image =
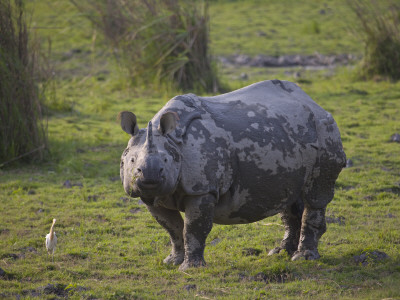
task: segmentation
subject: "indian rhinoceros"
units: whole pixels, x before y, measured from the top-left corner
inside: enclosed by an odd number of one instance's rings
[[[297,85],[287,81],[269,80],[256,83],[232,92],[212,97],[200,97],[193,94],[180,95],[173,98],[156,114],[144,129],[139,129],[134,114],[126,111],[120,113],[121,128],[132,136],[121,158],[120,175],[125,191],[130,197],[140,197],[159,224],[169,232],[173,251],[165,258],[164,263],[178,265],[180,270],[205,265],[204,256],[205,243],[213,224],[238,224],[255,222],[280,212],[285,229],[284,237],[280,245],[270,251],[271,255],[285,250],[295,260],[301,258],[317,260],[320,256],[317,249],[319,239],[326,230],[325,214],[326,206],[333,199],[335,182],[346,161],[338,128],[332,116],[318,105]],[[184,220],[179,213],[184,211]]]

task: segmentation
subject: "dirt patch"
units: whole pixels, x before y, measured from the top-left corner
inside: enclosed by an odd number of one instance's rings
[[[69,180],[66,180],[63,184],[64,187],[67,188],[71,188],[75,186],[82,187],[83,187],[83,184],[80,182],[73,183]]]
[[[259,256],[262,252],[262,250],[253,248],[245,248],[242,250],[242,254],[245,256]]]
[[[89,257],[87,256],[89,256],[87,252],[71,252],[66,255],[73,259],[85,259]]]
[[[189,291],[198,289],[196,288],[198,287],[194,284],[188,284],[186,285],[185,286],[184,284],[183,289]]]
[[[7,228],[0,228],[0,235],[4,235],[2,234],[7,235],[10,233],[10,230]]]
[[[0,279],[5,280],[13,280],[15,277],[15,275],[10,273],[6,271],[1,268],[0,269]]]
[[[15,260],[21,257],[17,254],[13,253],[3,253],[5,254],[1,255],[0,259],[11,259]]]
[[[326,223],[330,224],[334,224],[345,225],[345,217],[341,216],[335,217],[335,215],[331,215],[333,216],[326,216]]]
[[[325,55],[317,53],[312,55],[284,55],[278,56],[258,55],[253,57],[243,54],[227,56],[221,56],[217,58],[223,65],[236,65],[254,67],[294,67],[298,66],[303,67],[330,67],[340,65],[345,65],[352,64],[360,58],[351,54]]]
[[[138,213],[142,211],[140,208],[133,208],[128,211],[133,214],[134,214]]]
[[[24,290],[22,293],[23,296],[37,297],[41,297],[45,295],[52,295],[64,298],[68,298],[69,293],[79,292],[83,292],[89,289],[82,286],[68,286],[64,284],[56,283],[58,284],[48,284],[45,286],[40,287],[36,289],[28,290]]]
[[[388,193],[392,193],[398,196],[400,196],[400,187],[396,186],[391,186],[393,187],[378,189],[377,192],[380,193],[384,192]]]
[[[283,283],[291,281],[293,281],[298,276],[295,276],[289,272],[285,272],[272,274],[267,274],[263,272],[260,272],[253,276],[248,276],[247,274],[243,273],[239,273],[239,281],[254,281],[263,282],[267,284],[272,283]]]
[[[400,134],[398,133],[396,133],[392,135],[390,139],[390,142],[393,142],[400,143]]]
[[[261,281],[267,283],[265,284],[272,283],[284,283],[290,281],[291,275],[287,273],[277,274],[272,275],[268,275],[262,272],[258,273],[254,276],[251,276],[249,279],[253,281]]]
[[[355,262],[358,264],[361,264],[362,266],[366,266],[371,262],[376,262],[385,260],[389,258],[389,256],[385,253],[381,251],[375,250],[374,251],[362,253],[361,255],[357,255],[353,257]]]
[[[210,245],[214,246],[221,242],[221,239],[217,238],[216,238],[210,242]]]

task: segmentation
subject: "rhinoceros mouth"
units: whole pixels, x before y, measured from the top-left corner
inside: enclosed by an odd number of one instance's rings
[[[161,186],[163,182],[163,180],[137,180],[137,186],[138,186],[140,190],[154,190]]]

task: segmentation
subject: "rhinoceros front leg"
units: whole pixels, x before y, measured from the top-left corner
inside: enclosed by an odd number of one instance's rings
[[[320,238],[326,230],[325,212],[325,208],[311,208],[310,206],[306,206],[304,210],[301,229],[299,246],[297,250],[292,257],[292,260],[305,259],[310,260],[319,259],[320,257],[317,247],[318,247],[318,242]]]
[[[192,197],[188,197],[185,201],[184,239],[185,254],[184,261],[178,269],[182,271],[192,267],[205,266],[204,253],[205,243],[208,235],[212,228],[214,213],[214,205],[215,197],[211,195],[202,195],[204,196]]]
[[[184,223],[179,211],[167,209],[162,207],[158,207],[147,205],[148,209],[153,216],[159,224],[165,228],[168,232],[170,236],[172,247],[171,253],[165,258],[163,262],[167,264],[179,265],[183,262],[184,258],[184,244],[183,233]]]

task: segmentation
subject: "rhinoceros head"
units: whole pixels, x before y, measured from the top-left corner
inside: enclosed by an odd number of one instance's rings
[[[133,113],[124,111],[120,113],[121,125],[122,129],[132,136],[121,158],[120,175],[126,193],[132,197],[141,197],[145,203],[152,205],[154,197],[165,196],[173,193],[177,185],[181,164],[181,158],[179,150],[168,134],[176,128],[178,116],[173,112],[167,112],[160,116],[160,124],[158,128],[153,128],[151,120],[148,124],[147,129],[139,129],[136,122],[136,117]]]

